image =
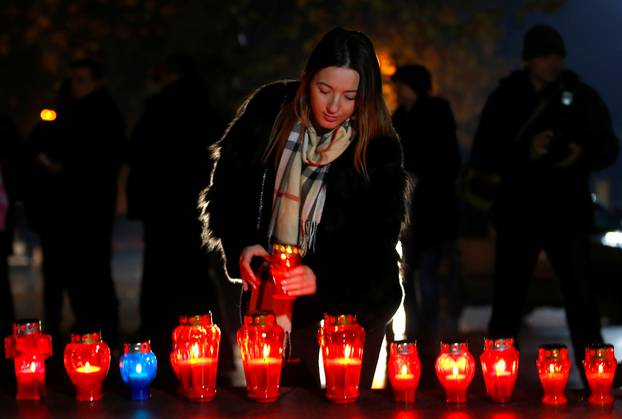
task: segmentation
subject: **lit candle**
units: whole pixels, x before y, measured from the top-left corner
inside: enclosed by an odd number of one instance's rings
[[[284,329],[277,324],[275,314],[266,310],[247,313],[244,317],[244,323],[237,333],[237,339],[243,363],[248,397],[260,403],[268,403],[278,400],[283,356]]]
[[[568,403],[564,393],[571,366],[566,346],[562,345],[542,345],[539,349],[539,355],[536,364],[539,376],[543,389],[544,394],[542,401],[544,404],[557,405]]]
[[[157,371],[157,359],[155,355],[151,350],[150,341],[135,343],[124,343],[124,353],[120,360],[120,370],[123,381],[129,385],[131,392],[131,400],[147,400],[151,397],[149,387],[155,378]]]
[[[211,314],[188,317],[184,316],[180,317],[180,324],[173,333],[173,350],[171,354],[171,363],[186,396],[192,400],[202,402],[210,401],[216,394],[216,378],[220,337],[220,330],[212,321]]]
[[[365,331],[356,321],[356,316],[352,315],[324,315],[324,325],[318,330],[318,340],[323,357],[326,382],[326,397],[337,403],[348,403],[353,402],[359,397],[359,386],[365,336]]]
[[[390,344],[389,366],[388,371],[389,378],[394,394],[394,398],[396,402],[411,403],[415,402],[415,394],[420,378],[420,364],[415,341],[395,341]]]
[[[17,389],[16,400],[38,400],[46,395],[45,382],[45,359],[52,355],[52,351],[51,336],[41,333],[42,327],[41,322],[37,320],[25,320],[13,324],[13,335],[9,336],[5,338],[5,354],[7,359],[14,359],[14,363]]]
[[[102,388],[102,384],[108,372],[111,356],[109,347],[101,340],[101,334],[98,332],[83,335],[77,334],[71,334],[71,342],[65,347],[64,360],[65,367],[70,379],[76,388],[76,399],[80,401],[92,401],[99,400],[103,397]]]
[[[591,392],[588,401],[593,404],[598,404],[600,405],[613,403],[613,398],[611,391],[615,371],[617,364],[614,354],[613,346],[609,344],[593,344],[586,347],[586,355],[583,361],[586,375]]]
[[[480,357],[481,365],[487,392],[493,401],[501,403],[508,402],[511,398],[517,377],[519,357],[519,352],[515,349],[512,338],[503,338],[499,339],[485,339],[485,347],[483,352]]]
[[[464,342],[441,342],[441,353],[437,359],[435,367],[438,379],[445,389],[446,393],[446,401],[449,403],[462,403],[466,402],[466,398],[467,390],[473,378],[475,370],[475,363],[473,357],[468,350],[468,345]]]

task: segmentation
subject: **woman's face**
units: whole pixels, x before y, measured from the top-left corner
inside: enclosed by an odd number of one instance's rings
[[[340,125],[354,113],[356,99],[359,83],[359,74],[355,70],[348,68],[331,66],[322,69],[312,79],[310,85],[310,100],[314,121],[318,127],[329,131]]]

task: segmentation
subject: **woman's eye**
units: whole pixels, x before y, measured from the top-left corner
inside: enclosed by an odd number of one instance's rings
[[[320,89],[322,88],[319,89],[322,94],[328,94],[331,92],[327,89]]]
[[[350,101],[352,101],[356,99],[356,97],[354,96],[345,96],[346,99]]]

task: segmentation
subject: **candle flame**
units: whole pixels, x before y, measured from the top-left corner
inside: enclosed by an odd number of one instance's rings
[[[350,345],[348,344],[346,344],[344,353],[344,357],[346,358],[350,358],[351,356],[352,349]]]
[[[192,346],[191,351],[191,358],[198,359],[199,357],[199,352],[198,343],[194,343]]]
[[[268,359],[270,354],[270,346],[268,344],[264,344],[263,347],[263,357],[264,359]]]
[[[603,365],[601,364],[599,364],[598,369],[598,373],[601,374],[602,374],[604,369],[603,370]]]
[[[135,369],[136,373],[140,374],[141,372],[142,374],[142,365],[139,363],[137,363]]]
[[[554,373],[555,372],[555,368],[553,364],[550,364],[549,369],[550,373]]]
[[[90,363],[87,361],[85,365],[85,372],[90,372],[91,368]]]
[[[496,363],[495,368],[497,375],[504,373],[506,370],[506,364],[504,360],[502,359]]]
[[[32,372],[34,373],[36,370],[36,366],[35,362],[32,362],[30,366],[31,373]]]
[[[408,365],[404,364],[401,367],[400,374],[403,375],[407,375],[409,371],[408,370]]]
[[[455,378],[456,377],[459,375],[459,371],[458,366],[454,366],[453,369],[452,374]]]

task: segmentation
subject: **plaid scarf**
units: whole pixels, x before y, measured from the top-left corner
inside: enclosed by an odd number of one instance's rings
[[[346,150],[354,136],[349,118],[340,126],[319,137],[313,127],[305,127],[299,122],[293,127],[283,151],[276,174],[272,214],[268,235],[271,243],[298,244],[304,257],[309,249],[314,250],[315,236],[321,218],[326,196],[324,180],[330,164]]]

